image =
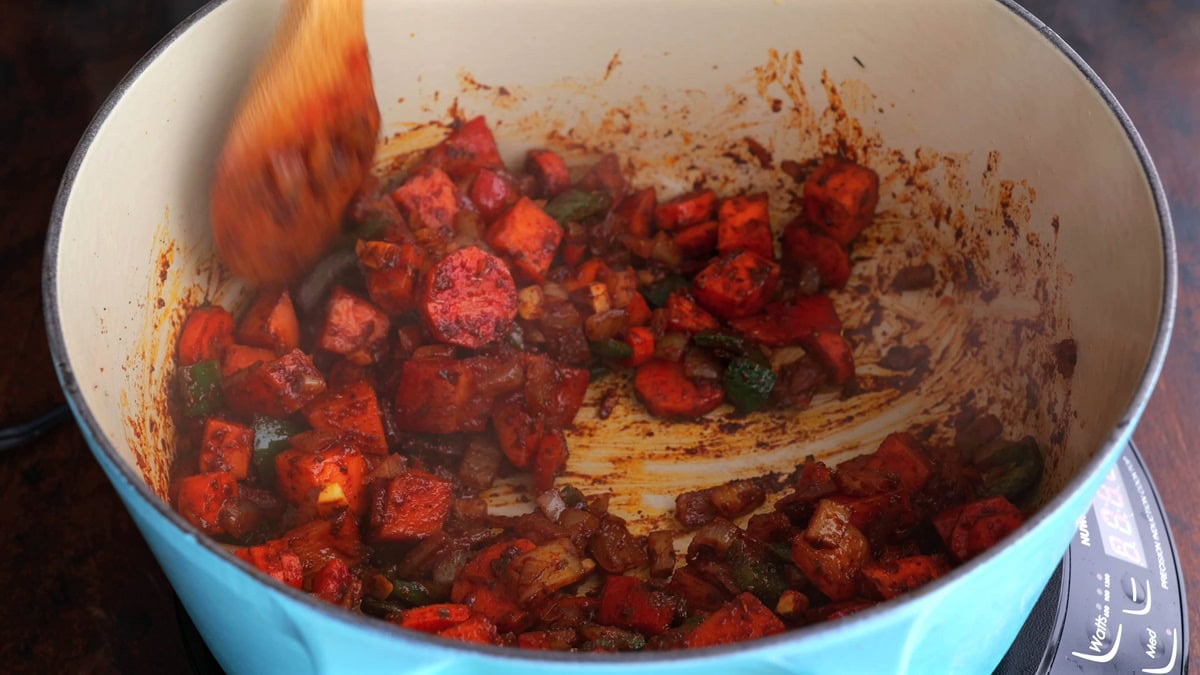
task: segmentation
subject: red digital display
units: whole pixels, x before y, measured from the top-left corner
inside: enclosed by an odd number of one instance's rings
[[[1093,509],[1096,516],[1104,550],[1109,556],[1145,568],[1146,560],[1133,510],[1125,487],[1115,466],[1106,477],[1093,503]]]

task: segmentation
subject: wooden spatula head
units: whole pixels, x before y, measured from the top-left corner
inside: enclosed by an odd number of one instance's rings
[[[364,32],[361,0],[290,0],[267,54],[242,97],[218,161],[210,197],[211,217],[215,241],[222,260],[237,275],[256,284],[291,282],[304,273],[325,252],[340,230],[343,212],[370,171],[379,129],[379,112],[374,93]]]

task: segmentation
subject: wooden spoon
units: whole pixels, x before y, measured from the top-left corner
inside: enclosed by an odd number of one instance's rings
[[[212,229],[220,257],[234,273],[255,284],[292,282],[320,258],[339,232],[344,211],[370,171],[379,128],[379,112],[374,93],[364,31],[362,0],[290,0],[269,48],[242,97],[218,161],[210,198]]]

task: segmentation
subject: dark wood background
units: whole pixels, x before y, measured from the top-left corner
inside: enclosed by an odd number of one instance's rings
[[[68,423],[31,445],[0,454],[0,574],[6,598],[0,605],[0,670],[11,672],[182,672],[188,668],[171,589],[73,424]],[[5,310],[0,352],[0,427],[26,420],[62,401],[45,342],[41,303],[40,276],[43,241],[52,201],[68,157],[95,110],[120,78],[144,52],[201,3],[197,0],[0,0],[0,306]],[[1165,501],[1193,596],[1200,594],[1200,533],[1194,494],[1200,483],[1200,445],[1193,436],[1200,411],[1200,52],[1200,4],[1193,0],[1029,0],[1025,4],[1077,49],[1117,94],[1142,134],[1166,183],[1179,242],[1180,300],[1175,333],[1165,372],[1135,436]],[[1189,614],[1194,636],[1200,623],[1200,602],[1193,601]]]

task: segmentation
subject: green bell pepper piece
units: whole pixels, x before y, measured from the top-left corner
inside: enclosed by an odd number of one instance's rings
[[[641,291],[644,297],[651,306],[658,308],[665,306],[670,295],[674,290],[690,288],[690,282],[685,278],[679,275],[670,275]]]
[[[739,412],[745,413],[758,410],[766,404],[777,379],[776,375],[770,368],[744,357],[738,357],[729,363],[724,372],[723,383],[727,398]]]
[[[571,485],[564,485],[559,489],[561,497],[566,504],[571,507],[577,506],[585,501],[585,495],[577,488]]]
[[[179,384],[183,400],[184,414],[189,417],[199,417],[212,414],[224,405],[221,390],[221,376],[219,362],[213,359],[179,368]]]
[[[753,594],[769,606],[775,606],[784,590],[788,588],[777,565],[771,560],[754,552],[739,542],[729,552],[732,579],[740,588]]]
[[[260,479],[269,484],[274,482],[276,472],[274,467],[275,457],[282,451],[288,447],[290,437],[305,430],[302,426],[289,420],[263,416],[258,416],[252,421],[255,434],[252,458]]]
[[[979,492],[981,497],[1003,496],[1015,503],[1030,493],[1041,480],[1044,468],[1044,459],[1035,439],[1027,437],[1020,441],[997,447],[976,460],[976,465],[982,475],[982,484]]]
[[[389,599],[407,604],[411,606],[419,606],[429,604],[431,600],[429,589],[423,584],[417,581],[393,580],[393,589]]]
[[[594,193],[572,188],[552,198],[544,207],[544,211],[563,226],[570,222],[580,223],[589,218],[605,213],[611,205],[611,197],[605,193]]]
[[[613,338],[607,339],[595,342],[589,342],[589,346],[592,354],[603,361],[610,363],[618,363],[633,357],[633,349],[627,342]]]

